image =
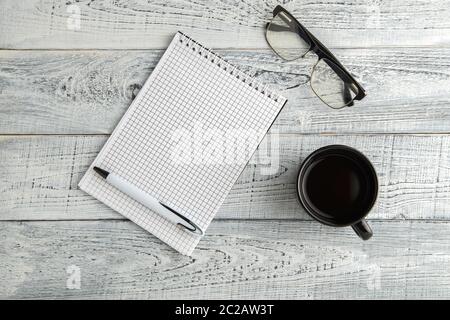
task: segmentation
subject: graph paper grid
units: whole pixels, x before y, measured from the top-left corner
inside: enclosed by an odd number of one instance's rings
[[[80,188],[134,222],[183,254],[191,255],[201,237],[188,232],[173,224],[110,185],[92,170],[94,165],[118,175],[187,217],[205,230],[208,226],[263,137],[259,136],[248,144],[248,149],[237,151],[236,158],[242,157],[244,161],[216,163],[207,160],[186,162],[174,161],[174,151],[184,137],[175,132],[195,133],[195,129],[212,130],[226,134],[230,130],[251,130],[265,135],[287,99],[267,91],[251,77],[241,71],[185,34],[178,32],[154,70],[108,140],[79,183]],[[197,150],[204,151],[210,147],[207,142],[202,142]]]

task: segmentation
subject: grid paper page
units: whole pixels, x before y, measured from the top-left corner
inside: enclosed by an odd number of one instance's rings
[[[247,143],[247,148],[239,148],[233,156],[245,161],[210,161],[214,154],[209,143],[215,138],[197,143],[199,136],[204,137],[206,132],[226,133],[236,129],[251,130],[265,134],[287,100],[282,97],[262,91],[261,86],[248,76],[183,33],[178,32],[154,70],[109,139],[80,182],[79,187],[185,255],[191,255],[200,238],[163,218],[113,187],[91,170],[94,165],[120,176],[188,218],[205,230],[263,137],[262,135]],[[174,156],[187,135],[192,140],[197,152],[204,156],[198,161],[179,161]],[[193,150],[187,149],[187,154],[192,155]]]

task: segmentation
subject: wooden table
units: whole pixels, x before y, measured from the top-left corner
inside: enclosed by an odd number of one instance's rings
[[[3,0],[0,9],[0,167],[0,298],[325,298],[401,298],[450,298],[450,1],[389,1],[367,0],[290,1],[285,6],[323,41],[365,86],[369,96],[352,108],[331,111],[312,94],[308,83],[313,56],[289,63],[281,62],[269,49],[264,38],[264,27],[277,1],[155,1],[151,4],[144,1],[27,1]],[[177,29],[186,32],[287,97],[289,102],[276,121],[268,137],[278,139],[280,155],[277,172],[270,175],[260,173],[262,165],[248,164],[192,257],[184,257],[77,188],[77,183],[148,76]],[[375,165],[380,181],[379,200],[369,219],[376,235],[368,242],[360,241],[350,228],[329,228],[312,221],[300,207],[296,199],[295,181],[299,163],[313,150],[331,143],[347,144],[364,152]]]

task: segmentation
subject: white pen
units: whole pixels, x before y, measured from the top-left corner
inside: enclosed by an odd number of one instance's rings
[[[150,209],[164,218],[182,227],[189,232],[199,235],[203,235],[204,233],[197,225],[190,220],[148,194],[119,176],[97,167],[92,168],[110,184],[116,188],[141,204]]]

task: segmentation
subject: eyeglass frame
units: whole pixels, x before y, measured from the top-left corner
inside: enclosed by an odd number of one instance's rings
[[[361,101],[366,95],[364,88],[361,85],[328,49],[291,14],[285,9],[281,5],[277,5],[273,11],[273,19],[280,13],[284,14],[292,21],[285,21],[301,38],[309,44],[310,48],[300,57],[289,60],[282,57],[272,46],[267,36],[268,27],[270,26],[271,22],[267,23],[265,36],[267,42],[273,51],[281,58],[286,61],[293,61],[304,57],[307,53],[312,51],[318,56],[318,60],[313,68],[312,74],[316,65],[322,60],[327,60],[331,61],[333,65],[328,64],[336,73],[344,83],[350,83],[356,86],[358,92],[354,98],[348,103],[336,109],[352,106],[355,100]],[[324,101],[311,85],[312,89],[318,98],[328,106],[334,108]],[[351,81],[347,82],[346,79]],[[336,66],[339,68],[334,68]]]

